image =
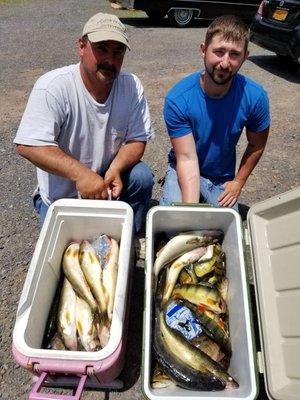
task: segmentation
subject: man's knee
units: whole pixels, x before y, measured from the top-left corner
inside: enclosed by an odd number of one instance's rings
[[[147,191],[152,190],[154,184],[153,175],[152,171],[148,165],[142,162],[140,162],[134,166],[131,170],[129,176],[129,180],[128,184],[140,189],[145,190]]]

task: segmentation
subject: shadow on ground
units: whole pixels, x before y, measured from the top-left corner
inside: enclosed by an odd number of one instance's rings
[[[121,374],[119,377],[124,383],[124,387],[122,391],[125,391],[131,388],[139,378],[141,372],[142,352],[142,334],[143,330],[144,288],[144,269],[135,267],[133,271],[132,284],[130,304],[129,321],[127,339],[125,360],[125,364]]]
[[[284,61],[280,58],[275,55],[260,55],[258,56],[248,56],[248,60],[252,62],[256,65],[265,70],[273,74],[290,82],[295,83],[300,83],[300,65],[286,61]]]

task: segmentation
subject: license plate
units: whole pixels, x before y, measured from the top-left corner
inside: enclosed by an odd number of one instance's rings
[[[288,10],[282,9],[278,9],[278,8],[274,11],[273,16],[273,18],[280,21],[284,21],[286,18],[288,14]]]

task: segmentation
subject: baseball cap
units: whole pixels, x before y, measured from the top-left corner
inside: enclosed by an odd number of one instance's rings
[[[112,14],[102,13],[97,13],[88,20],[83,29],[82,36],[88,35],[89,41],[93,43],[103,41],[112,40],[120,42],[126,45],[130,49],[127,35],[125,26],[121,22],[118,17]]]

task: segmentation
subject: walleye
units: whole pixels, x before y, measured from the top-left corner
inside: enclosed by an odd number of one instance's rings
[[[118,271],[118,267],[119,247],[117,241],[111,237],[111,249],[109,258],[107,263],[104,267],[103,272],[103,285],[105,289],[106,295],[107,312],[110,322],[112,319],[114,301],[115,293],[117,278]]]
[[[203,390],[207,391],[218,390],[223,390],[225,386],[224,382],[212,374],[208,371],[199,371],[191,367],[187,364],[179,356],[179,351],[176,355],[169,350],[166,340],[168,341],[170,346],[177,345],[171,334],[166,337],[162,334],[160,326],[161,316],[163,320],[162,312],[159,315],[156,308],[156,314],[153,341],[153,348],[157,360],[164,370],[176,384],[186,389],[193,390]],[[184,354],[187,356],[193,357],[194,349]]]
[[[100,344],[97,336],[97,332],[96,328],[94,324],[94,316],[92,311],[88,303],[84,300],[77,296],[76,303],[76,326],[79,336],[81,344],[86,351],[96,351],[100,348]]]
[[[206,247],[199,247],[194,249],[189,252],[185,253],[173,262],[167,271],[166,284],[162,300],[164,305],[167,302],[171,295],[179,275],[183,268],[188,265],[193,263],[198,260],[206,253],[207,249]]]
[[[222,298],[218,290],[211,285],[202,283],[194,285],[183,285],[175,287],[172,293],[172,297],[179,299],[183,299],[187,300],[192,303],[205,309],[210,310],[218,314],[226,312],[226,303]]]
[[[63,270],[65,275],[71,284],[76,293],[89,304],[94,313],[97,309],[97,304],[95,300],[87,283],[79,263],[79,249],[80,247],[78,243],[71,243],[67,248],[63,256]]]
[[[169,352],[176,358],[181,360],[190,367],[198,371],[206,379],[214,377],[218,384],[219,390],[225,388],[237,388],[238,386],[236,381],[214,361],[203,352],[189,343],[177,332],[170,329],[165,322],[163,311],[159,315],[159,323],[161,334]],[[213,380],[209,384],[210,390],[218,390],[213,385]]]
[[[154,274],[157,277],[162,267],[171,262],[181,255],[190,251],[197,247],[206,246],[213,243],[215,237],[209,236],[205,236],[189,235],[181,234],[183,235],[178,235],[169,240],[167,244],[158,252],[153,268]]]
[[[107,310],[105,295],[105,291],[102,282],[102,269],[95,251],[91,244],[87,240],[83,240],[80,245],[79,254],[79,262],[85,278],[98,304],[101,317],[104,318]]]
[[[57,326],[58,332],[66,348],[70,350],[77,351],[76,321],[76,295],[69,281],[65,278],[64,278],[59,307],[58,311]]]

